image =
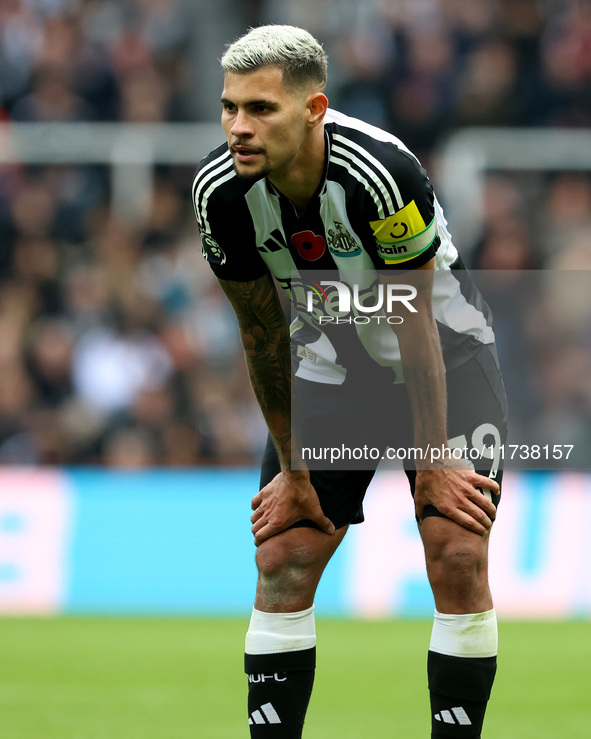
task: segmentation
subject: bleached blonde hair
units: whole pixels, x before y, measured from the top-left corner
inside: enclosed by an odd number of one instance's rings
[[[294,26],[284,25],[268,25],[253,28],[229,45],[221,60],[222,69],[226,72],[243,73],[266,67],[272,67],[280,69],[283,75],[283,82],[288,85],[299,86],[315,86],[319,91],[323,91],[326,85],[327,73],[327,57],[321,45],[308,31]]]

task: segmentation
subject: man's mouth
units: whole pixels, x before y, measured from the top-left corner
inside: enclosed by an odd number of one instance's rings
[[[237,160],[241,162],[248,162],[252,161],[255,157],[262,153],[261,150],[239,144],[236,144],[231,147],[231,150]]]

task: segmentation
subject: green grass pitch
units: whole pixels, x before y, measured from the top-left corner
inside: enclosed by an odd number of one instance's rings
[[[246,620],[78,618],[4,619],[0,621],[0,739],[238,739],[248,736],[242,656]],[[428,739],[428,702],[425,684],[425,655],[431,624],[418,621],[367,622],[318,620],[318,672],[304,736],[308,739]],[[551,623],[500,623],[502,658],[483,736],[489,739],[584,739],[591,736],[591,624],[587,622]]]

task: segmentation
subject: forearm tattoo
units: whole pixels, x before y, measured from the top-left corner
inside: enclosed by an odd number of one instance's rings
[[[274,284],[269,274],[256,280],[247,282],[220,280],[220,284],[236,312],[253,390],[279,452],[282,464],[289,465],[291,461],[291,382],[289,329]]]

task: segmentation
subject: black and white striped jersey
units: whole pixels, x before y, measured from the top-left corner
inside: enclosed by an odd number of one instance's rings
[[[194,180],[192,193],[204,254],[218,278],[249,282],[270,271],[297,310],[292,325],[292,343],[299,362],[296,375],[312,381],[342,384],[350,357],[364,353],[370,362],[392,369],[398,382],[403,380],[398,343],[391,325],[381,320],[349,320],[350,330],[343,331],[344,320],[337,325],[319,322],[310,305],[310,285],[321,286],[323,278],[349,285],[362,279],[366,296],[379,289],[379,273],[413,269],[436,257],[433,305],[447,368],[458,366],[468,360],[484,344],[494,344],[490,313],[463,266],[447,228],[447,223],[424,169],[399,139],[384,131],[330,109],[325,119],[326,156],[324,177],[304,214],[299,216],[290,202],[266,179],[248,183],[237,176],[226,143],[202,159]],[[326,291],[314,291],[326,301]]]

